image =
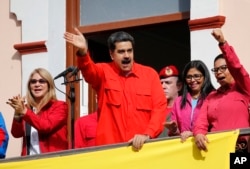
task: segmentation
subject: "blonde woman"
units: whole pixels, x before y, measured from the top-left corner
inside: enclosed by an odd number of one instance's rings
[[[11,131],[13,137],[18,138],[23,137],[22,156],[40,154],[44,153],[57,151],[64,150],[68,149],[67,131],[67,127],[68,107],[66,102],[57,100],[55,90],[55,86],[51,74],[45,69],[41,68],[37,68],[30,74],[29,79],[27,85],[27,91],[26,96],[27,97],[23,98],[19,95],[13,97],[7,101],[7,104],[14,108],[14,116]]]

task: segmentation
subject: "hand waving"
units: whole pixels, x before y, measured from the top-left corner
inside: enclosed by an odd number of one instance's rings
[[[86,53],[88,49],[87,42],[83,34],[76,28],[74,28],[76,34],[75,34],[68,32],[64,33],[64,38],[66,41],[66,42],[70,43],[76,47],[82,50]]]

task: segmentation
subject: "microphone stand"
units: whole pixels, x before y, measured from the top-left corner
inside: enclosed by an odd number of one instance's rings
[[[62,85],[66,85],[69,84],[70,88],[68,98],[70,100],[71,108],[71,121],[70,119],[71,127],[71,148],[74,149],[74,124],[75,118],[74,113],[75,109],[74,111],[75,103],[75,88],[73,84],[75,82],[79,82],[77,81],[83,80],[78,78],[77,73],[74,76],[74,80],[70,81],[68,81],[66,76],[64,76],[64,83],[62,83]],[[72,76],[71,74],[70,78]]]

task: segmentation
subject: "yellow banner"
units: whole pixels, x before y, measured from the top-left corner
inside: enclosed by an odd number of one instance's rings
[[[122,169],[164,169],[168,168],[185,169],[183,168],[192,169],[229,169],[230,159],[230,152],[234,152],[237,138],[239,134],[239,130],[226,132],[213,134],[209,134],[208,138],[210,142],[208,145],[208,152],[198,150],[194,142],[194,138],[189,138],[185,143],[181,143],[179,138],[164,140],[162,139],[144,144],[143,148],[138,152],[134,152],[131,146],[126,146],[102,150],[98,150],[98,147],[95,151],[79,153],[77,150],[75,154],[45,158],[31,159],[3,163],[0,160],[0,169],[81,169]]]

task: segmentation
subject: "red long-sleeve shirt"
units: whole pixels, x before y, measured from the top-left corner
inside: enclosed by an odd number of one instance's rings
[[[133,65],[132,72],[126,77],[122,75],[113,62],[109,63],[100,63],[94,64],[89,55],[82,57],[78,57],[78,66],[81,71],[84,78],[96,91],[98,96],[98,110],[99,118],[97,130],[97,136],[96,141],[97,145],[111,144],[115,143],[126,142],[135,136],[135,134],[146,134],[153,138],[157,137],[163,129],[162,123],[165,121],[166,116],[165,112],[166,108],[166,100],[160,81],[158,74],[152,68],[135,63]]]
[[[25,127],[25,123],[28,123],[38,131],[39,139],[39,144],[41,153],[53,152],[58,151],[65,150],[69,148],[67,137],[67,126],[68,110],[68,106],[66,102],[60,101],[50,101],[47,105],[43,107],[41,111],[36,114],[31,110],[29,108],[26,113],[22,118],[22,121],[19,122],[14,119],[13,120],[11,131],[12,135],[17,138],[23,137],[22,156],[27,155],[27,141],[25,133],[27,132]]]
[[[81,117],[80,118],[76,120],[75,125],[75,132],[74,130],[75,136],[75,148],[80,148],[94,146],[96,145],[96,139],[97,121],[97,112],[94,112],[94,113]]]
[[[233,77],[234,77],[235,83],[231,84],[229,88],[225,90],[225,88],[220,87],[217,91],[211,92],[203,104],[194,127],[194,132],[193,130],[194,135],[201,134],[207,134],[208,131],[217,131],[234,129],[241,128],[245,128],[250,127],[248,107],[250,95],[250,80],[249,75],[242,65],[241,65],[239,60],[237,56],[232,47],[226,43],[220,47],[225,57],[228,68]]]

